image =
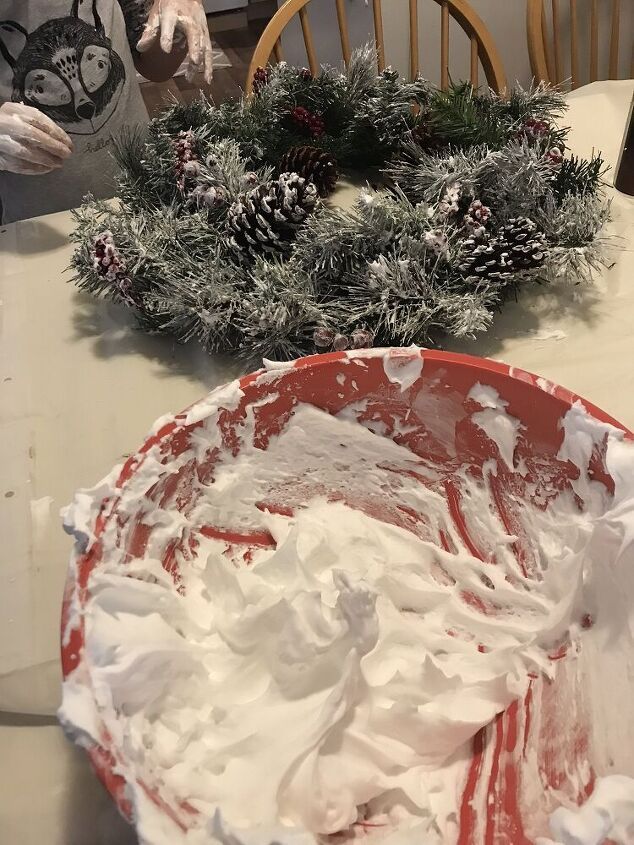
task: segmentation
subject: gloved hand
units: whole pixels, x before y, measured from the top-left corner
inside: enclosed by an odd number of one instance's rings
[[[186,75],[190,81],[195,73],[203,73],[207,85],[211,81],[213,69],[212,49],[208,26],[202,0],[154,0],[144,31],[137,45],[137,50],[141,53],[146,52],[159,36],[162,52],[171,53],[176,38],[183,35],[186,39],[188,55]]]
[[[68,135],[56,124],[39,110],[20,103],[5,102],[0,105],[0,169],[24,175],[43,174],[62,167],[64,160],[70,156],[73,150],[73,144]]]

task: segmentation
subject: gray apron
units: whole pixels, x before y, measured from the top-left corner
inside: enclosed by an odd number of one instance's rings
[[[112,140],[123,127],[147,123],[147,113],[140,93],[128,38],[137,39],[143,23],[129,11],[135,7],[135,0],[0,0],[0,103],[8,101],[21,102],[41,110],[70,135],[76,150],[60,170],[45,175],[27,176],[0,171],[0,199],[3,223],[10,222],[77,206],[88,192],[100,198],[113,196],[116,167],[111,157]]]

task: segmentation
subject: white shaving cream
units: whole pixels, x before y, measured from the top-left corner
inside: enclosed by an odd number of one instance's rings
[[[617,431],[594,421],[578,406],[565,419],[561,456],[580,467],[575,489],[588,506],[581,511],[571,490],[556,495],[545,510],[518,501],[515,513],[531,541],[540,576],[528,578],[521,572],[510,537],[494,512],[487,483],[460,471],[456,475],[466,519],[488,539],[495,566],[470,554],[451,517],[446,498],[416,476],[433,477],[433,468],[404,448],[353,421],[345,412],[338,418],[303,404],[265,451],[252,445],[253,414],[246,419],[239,456],[221,461],[189,514],[160,508],[143,497],[164,470],[155,447],[121,494],[117,510],[122,517],[139,515],[154,528],[145,558],[129,560],[116,551],[123,529],[112,521],[103,536],[103,563],[91,573],[86,607],[73,606],[68,627],[84,616],[85,648],[79,668],[66,679],[60,716],[68,731],[83,744],[98,742],[105,727],[121,757],[117,771],[126,779],[141,843],[156,845],[311,843],[327,834],[371,835],[389,843],[449,843],[455,840],[457,804],[473,735],[527,690],[530,674],[553,673],[549,651],[582,636],[580,625],[592,581],[617,573],[631,557],[633,449]],[[553,818],[552,833],[564,845],[599,843],[595,833],[575,833],[584,824],[605,834],[633,823],[631,783],[620,780],[616,805],[612,786],[597,789],[595,801],[576,817],[565,809]],[[506,402],[490,387],[477,384],[471,393],[474,425],[498,446],[499,461],[512,471],[520,423],[508,415]],[[171,470],[222,446],[217,427],[218,409],[239,401],[240,391],[234,386],[213,394],[188,412],[188,422],[205,421]],[[114,473],[92,492],[82,491],[65,515],[81,552],[91,542],[90,529],[103,496],[113,494]],[[169,540],[195,536],[197,544],[182,567],[180,589],[161,565],[159,552]],[[606,434],[616,490],[613,497],[588,475],[588,455]],[[199,534],[205,524],[268,536],[245,565],[244,547]],[[186,833],[151,801],[139,781],[156,786],[168,805],[185,802],[194,815]],[[422,363],[389,359],[385,373],[405,391],[419,379]],[[383,501],[397,512],[418,515],[407,527],[395,524],[372,505]],[[285,492],[295,505],[286,516],[262,506]],[[595,629],[616,624],[603,607],[594,607]],[[620,628],[632,621],[624,607]],[[608,533],[620,542],[603,543]]]

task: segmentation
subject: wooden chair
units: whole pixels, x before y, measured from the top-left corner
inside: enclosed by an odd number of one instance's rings
[[[586,82],[593,82],[606,77],[606,73],[601,73],[600,48],[601,10],[609,16],[609,59],[607,69],[607,79],[617,79],[619,74],[619,55],[620,41],[624,40],[621,30],[623,23],[621,0],[575,0],[547,0],[527,0],[527,38],[532,71],[536,80],[543,80],[559,85],[569,80],[573,89]],[[580,67],[584,43],[580,36],[581,12],[589,12],[589,42],[585,43],[588,48],[589,66],[582,79]],[[634,78],[634,41],[630,27],[629,40],[631,46],[630,77]],[[570,73],[567,72],[566,43],[568,37],[570,42]],[[569,26],[564,34],[564,13],[568,13]]]
[[[466,0],[432,0],[440,7],[441,21],[441,84],[444,90],[449,86],[449,37],[450,17],[457,22],[470,40],[470,80],[476,88],[479,83],[479,64],[482,64],[488,85],[499,94],[506,89],[506,81],[503,65],[491,35],[480,18]],[[246,93],[251,94],[253,77],[257,68],[267,66],[272,55],[277,62],[282,61],[281,35],[288,24],[295,15],[299,16],[309,67],[313,74],[318,73],[319,63],[309,22],[308,7],[310,0],[288,0],[279,9],[264,30],[254,53],[249,72]],[[419,73],[419,49],[418,0],[409,0],[409,64],[410,78],[414,79]],[[382,0],[372,0],[375,36],[379,72],[386,68],[383,30]],[[340,36],[342,58],[345,64],[349,62],[351,51],[344,0],[334,0]],[[393,1],[386,0],[386,6]],[[431,0],[425,0],[428,6]]]

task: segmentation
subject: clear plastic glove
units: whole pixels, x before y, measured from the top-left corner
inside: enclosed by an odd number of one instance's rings
[[[37,109],[18,103],[5,102],[0,105],[0,169],[23,175],[34,175],[43,174],[62,167],[64,161],[72,154],[73,146],[71,139],[59,126]]]
[[[146,52],[160,36],[160,46],[163,52],[171,53],[176,39],[185,37],[188,55],[186,75],[189,80],[197,73],[202,73],[207,83],[211,82],[213,70],[213,55],[206,15],[201,0],[154,0],[145,29],[137,45],[137,50],[141,53]]]

